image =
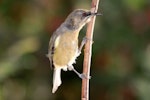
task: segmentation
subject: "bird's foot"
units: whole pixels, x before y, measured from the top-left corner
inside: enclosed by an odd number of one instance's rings
[[[83,73],[78,75],[81,79],[91,79],[91,76],[88,76],[88,77],[84,74]]]

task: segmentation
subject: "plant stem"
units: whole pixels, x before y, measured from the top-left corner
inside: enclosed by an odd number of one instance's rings
[[[86,75],[87,78],[82,80],[82,89],[81,100],[89,100],[89,82],[90,72],[91,60],[92,50],[92,46],[93,40],[92,42],[93,37],[93,33],[95,21],[96,16],[94,16],[90,19],[92,20],[88,23],[86,35],[87,38],[91,40],[86,42],[88,43],[85,44],[84,55],[83,70],[83,74]],[[91,9],[92,12],[97,12],[98,8],[99,0],[92,0]]]

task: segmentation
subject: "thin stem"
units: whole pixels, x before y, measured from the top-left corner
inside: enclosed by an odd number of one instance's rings
[[[86,45],[85,43],[84,55],[83,70],[83,74],[87,76],[85,77],[90,77],[90,71],[91,61],[92,43],[94,41],[87,41]],[[81,100],[89,100],[89,78],[86,78],[82,80],[82,89]],[[88,24],[87,28],[86,37],[91,40],[93,39],[93,33],[95,21],[96,16],[94,16]],[[97,12],[98,8],[99,0],[92,0],[91,9],[92,12]]]

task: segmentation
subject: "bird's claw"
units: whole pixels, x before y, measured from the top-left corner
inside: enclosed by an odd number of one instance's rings
[[[88,76],[88,78],[85,74],[81,74],[78,76],[82,79],[91,79],[91,76]]]
[[[90,38],[88,38],[85,36],[82,41],[84,42],[82,43],[86,43],[88,41],[92,41],[93,44],[94,41]]]

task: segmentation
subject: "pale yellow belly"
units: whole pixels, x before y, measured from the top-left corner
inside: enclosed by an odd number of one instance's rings
[[[58,40],[62,42],[59,42],[54,52],[53,59],[54,65],[57,65],[57,67],[60,66],[60,67],[65,66],[69,64],[71,62],[73,63],[75,61],[77,52],[78,52],[78,40],[74,38],[68,37],[68,38],[64,36],[63,37],[59,37],[61,38]]]

